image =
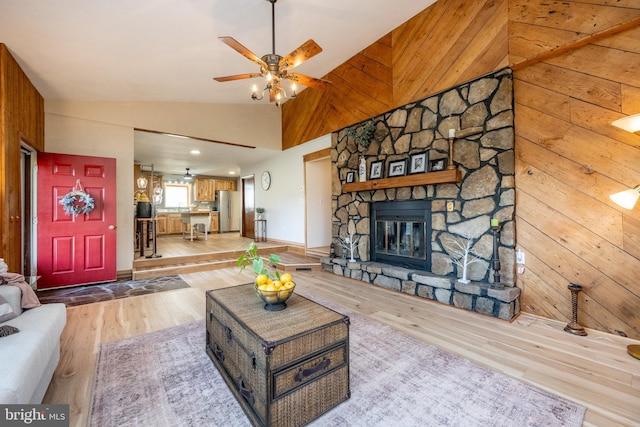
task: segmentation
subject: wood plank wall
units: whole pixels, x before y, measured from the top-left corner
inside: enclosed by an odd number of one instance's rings
[[[487,0],[470,2],[462,0],[441,0],[362,51],[324,77],[333,83],[331,88],[325,91],[306,89],[294,100],[290,100],[283,105],[282,116],[283,149],[287,149],[406,104],[452,86],[507,66],[507,0]]]
[[[20,145],[22,141],[36,150],[44,151],[44,101],[4,44],[0,43],[0,258],[4,258],[9,267],[9,271],[22,271],[21,260],[22,253],[21,238],[22,232],[19,218],[21,214]]]
[[[509,63],[515,70],[517,234],[518,247],[526,253],[525,273],[518,275],[517,285],[523,289],[522,310],[566,322],[571,319],[569,282],[581,284],[585,289],[580,298],[579,323],[589,327],[640,339],[640,205],[630,212],[618,207],[607,198],[610,194],[640,183],[640,137],[610,126],[616,118],[640,112],[640,33],[640,2],[636,0],[586,0],[564,1],[520,0],[488,1],[440,0],[326,76],[335,83],[327,94],[307,89],[295,100],[283,104],[283,150],[498,69]]]
[[[582,285],[585,289],[579,300],[579,323],[589,327],[640,339],[640,206],[630,211],[620,208],[609,199],[609,195],[640,183],[640,137],[610,126],[613,120],[640,111],[640,2],[633,0],[619,1],[601,0],[552,2],[511,0],[509,10],[509,53],[514,69],[516,152],[516,215],[518,247],[526,253],[526,271],[518,277],[518,286],[523,289],[521,304],[524,311],[564,321],[571,318],[570,292],[566,289],[570,282]]]

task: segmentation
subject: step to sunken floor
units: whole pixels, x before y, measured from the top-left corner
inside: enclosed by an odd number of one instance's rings
[[[132,279],[136,280],[206,271],[225,268],[235,267],[239,254],[235,251],[225,251],[212,253],[176,257],[158,258],[142,258],[133,261]],[[281,257],[281,262],[276,264],[276,270],[291,272],[304,270],[309,271],[319,271],[321,266],[319,257],[306,256],[290,251],[285,246],[281,248],[269,248],[268,253],[276,253]],[[266,250],[261,255],[268,255]]]

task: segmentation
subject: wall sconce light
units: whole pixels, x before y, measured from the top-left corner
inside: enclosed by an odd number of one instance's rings
[[[640,185],[638,185],[634,188],[625,190],[621,192],[610,195],[610,197],[615,203],[624,208],[628,209],[632,209],[640,196]],[[640,114],[636,114],[612,122],[612,125],[640,136]],[[640,345],[627,345],[627,352],[633,357],[640,359]]]
[[[612,125],[627,131],[635,134],[640,135],[640,114],[637,114],[625,117],[612,122]]]
[[[623,208],[631,210],[634,207],[640,196],[640,185],[637,185],[635,188],[626,190],[610,195],[611,200]],[[640,114],[630,115],[612,122],[612,125],[635,134],[640,135]]]
[[[639,185],[632,189],[629,189],[610,195],[611,200],[623,208],[631,210],[633,208],[640,197],[640,185]]]

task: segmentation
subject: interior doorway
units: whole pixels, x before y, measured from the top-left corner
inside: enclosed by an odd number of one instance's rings
[[[255,179],[253,175],[241,178],[242,204],[241,231],[241,237],[255,238]]]
[[[33,230],[34,218],[35,191],[34,186],[36,182],[34,178],[36,164],[37,164],[36,152],[25,143],[21,141],[20,154],[20,205],[21,249],[21,274],[30,279],[35,276],[36,269],[35,244],[35,235]]]
[[[306,250],[328,255],[332,237],[331,222],[332,215],[331,208],[331,169],[330,148],[304,156],[305,167],[304,171],[305,179],[306,202],[305,211],[305,232]]]

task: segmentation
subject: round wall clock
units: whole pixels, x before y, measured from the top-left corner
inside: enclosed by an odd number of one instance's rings
[[[271,177],[269,172],[268,171],[264,171],[262,174],[261,181],[262,187],[265,191],[269,189],[270,187],[271,181]]]

